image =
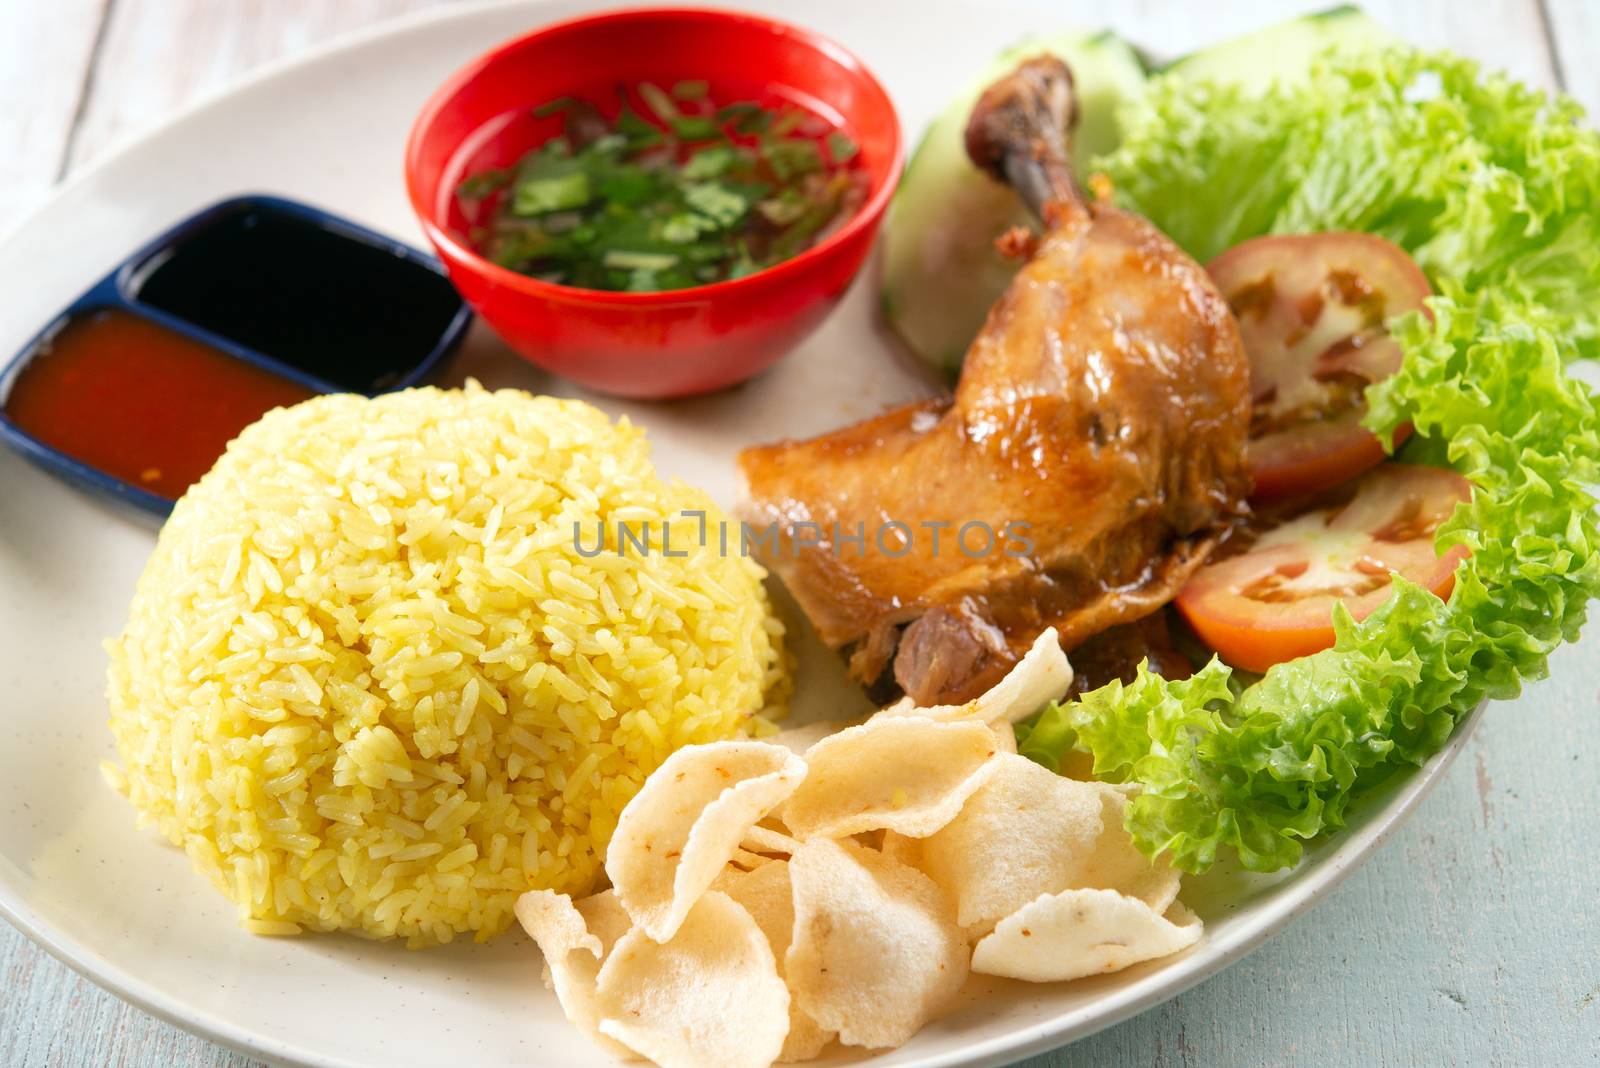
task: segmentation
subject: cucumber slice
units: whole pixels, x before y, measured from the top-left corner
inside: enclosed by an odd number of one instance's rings
[[[1047,52],[1062,58],[1071,67],[1079,97],[1080,120],[1074,144],[1077,163],[1114,148],[1119,136],[1116,113],[1121,102],[1142,92],[1146,73],[1137,55],[1125,41],[1109,31],[1089,34],[1074,33],[1032,38],[1002,53],[948,105],[924,134],[906,170],[890,209],[884,251],[881,297],[886,322],[922,361],[952,377],[959,369],[967,347],[1018,267],[995,251],[993,240],[1010,226],[1036,223],[1011,190],[981,173],[966,157],[963,138],[970,110],[983,89],[1027,57]]]
[[[1398,39],[1354,5],[1346,5],[1298,18],[1209,47],[1172,61],[1161,70],[1191,80],[1203,80],[1236,87],[1251,95],[1263,93],[1275,82],[1293,83],[1303,77],[1318,54],[1336,47],[1385,47]]]

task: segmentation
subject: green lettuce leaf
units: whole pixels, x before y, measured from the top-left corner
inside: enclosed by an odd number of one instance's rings
[[[1203,260],[1245,238],[1263,233],[1355,229],[1383,234],[1412,252],[1439,290],[1427,316],[1412,314],[1392,327],[1406,354],[1401,372],[1370,390],[1368,426],[1382,433],[1409,419],[1416,427],[1402,458],[1452,466],[1476,484],[1474,494],[1439,531],[1438,544],[1469,546],[1448,602],[1399,578],[1388,602],[1360,624],[1337,610],[1334,648],[1275,667],[1248,685],[1215,660],[1190,680],[1166,681],[1147,671],[1047,710],[1018,728],[1019,751],[1054,768],[1071,749],[1091,753],[1095,776],[1142,786],[1126,821],[1140,848],[1201,872],[1228,846],[1250,870],[1273,870],[1297,862],[1305,840],[1342,826],[1349,803],[1400,768],[1421,764],[1444,744],[1460,718],[1486,697],[1507,698],[1544,673],[1551,650],[1576,636],[1600,584],[1600,535],[1589,488],[1600,480],[1600,407],[1591,391],[1565,370],[1568,360],[1595,355],[1600,334],[1600,136],[1581,126],[1578,106],[1536,93],[1461,58],[1401,49],[1326,57],[1303,83],[1253,98],[1172,77],[1157,80],[1129,118],[1122,147],[1099,161],[1124,199]]]
[[[1347,229],[1381,234],[1408,249],[1430,276],[1454,293],[1493,286],[1565,318],[1570,341],[1586,355],[1595,355],[1600,275],[1600,145],[1575,102],[1552,99],[1461,57],[1402,48],[1354,50],[1325,57],[1302,83],[1277,86],[1260,96],[1186,81],[1179,73],[1155,79],[1122,117],[1125,136],[1118,149],[1092,163],[1111,177],[1123,203],[1145,214],[1203,263],[1241,240],[1262,234]]]

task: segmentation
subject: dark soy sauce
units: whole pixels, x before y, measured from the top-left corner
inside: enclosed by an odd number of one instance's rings
[[[333,230],[314,220],[265,206],[245,203],[214,217],[142,266],[132,281],[133,298],[344,389],[365,393],[378,392],[396,383],[433,352],[460,310],[460,299],[445,277],[362,237]]]

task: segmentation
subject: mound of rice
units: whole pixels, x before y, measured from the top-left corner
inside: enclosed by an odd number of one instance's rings
[[[721,515],[701,492],[656,478],[642,431],[582,403],[470,387],[464,391],[414,390],[382,397],[327,396],[269,414],[236,439],[215,468],[178,503],[141,578],[124,633],[108,644],[110,721],[122,764],[106,766],[107,777],[237,905],[245,927],[265,935],[339,929],[426,945],[472,931],[482,940],[509,925],[516,896],[533,887],[580,894],[593,885],[619,813],[650,772],[680,745],[732,737],[785,689],[782,640],[753,561],[697,546],[698,520],[675,518],[685,508]],[[606,551],[587,559],[574,543],[595,550],[598,523],[649,524],[657,540],[670,519],[673,554]]]

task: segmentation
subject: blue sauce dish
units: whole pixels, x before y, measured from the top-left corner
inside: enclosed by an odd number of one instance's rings
[[[303,204],[275,197],[249,196],[221,202],[187,219],[129,257],[48,324],[0,372],[0,438],[27,458],[77,485],[161,518],[169,513],[177,497],[210,466],[231,438],[266,410],[320,393],[355,392],[372,395],[426,382],[460,345],[472,316],[432,257],[383,235]]]

